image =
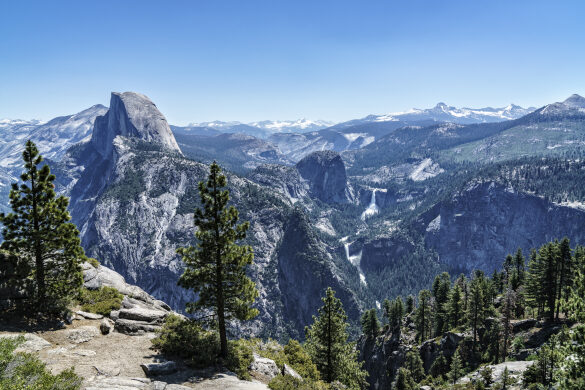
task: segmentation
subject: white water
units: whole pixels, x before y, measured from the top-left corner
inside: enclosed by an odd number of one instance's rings
[[[366,278],[361,267],[361,262],[362,252],[360,251],[357,255],[351,256],[350,257],[349,247],[351,243],[346,242],[348,237],[345,237],[340,240],[344,245],[345,250],[346,258],[349,262],[357,268],[359,274],[360,280],[364,285],[367,285]]]
[[[372,194],[370,203],[364,212],[362,213],[361,218],[364,222],[366,218],[367,218],[372,216],[378,213],[379,209],[376,204],[376,193],[377,189],[373,189],[375,190],[372,190]]]

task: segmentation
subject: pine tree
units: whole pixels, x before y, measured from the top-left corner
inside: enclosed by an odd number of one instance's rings
[[[567,292],[567,296],[563,303],[563,310],[568,313],[570,319],[579,323],[573,329],[570,342],[566,342],[566,354],[570,355],[571,359],[566,359],[566,364],[562,378],[561,384],[563,389],[581,389],[585,388],[585,287],[585,248],[581,247],[575,248],[574,263],[574,267],[577,271],[571,287]]]
[[[523,255],[521,247],[520,249],[519,247],[514,257],[514,264],[516,269],[516,273],[518,282],[517,286],[514,286],[515,291],[520,285],[524,284],[525,274],[525,259]]]
[[[210,172],[207,182],[199,182],[199,191],[203,209],[195,208],[194,223],[197,228],[195,235],[198,241],[196,247],[179,248],[177,251],[182,257],[186,267],[178,282],[180,286],[191,289],[198,294],[199,300],[187,304],[187,311],[192,312],[206,308],[212,309],[217,321],[220,338],[220,353],[223,358],[227,357],[226,321],[230,319],[247,320],[258,315],[258,310],[250,307],[258,295],[254,282],[246,276],[246,269],[253,261],[253,253],[251,247],[235,243],[245,238],[250,223],[246,222],[238,225],[238,211],[232,206],[228,207],[229,191],[225,188],[227,184],[226,177],[221,174],[221,168],[214,162],[210,167]]]
[[[415,390],[416,384],[412,377],[410,371],[405,368],[401,368],[398,370],[396,382],[394,389],[397,390]]]
[[[390,323],[391,311],[392,307],[392,303],[388,299],[384,299],[383,303],[382,304],[383,316],[385,319],[385,323],[388,324]]]
[[[450,277],[447,272],[443,272],[441,275],[436,277],[433,286],[433,295],[435,303],[435,335],[441,334],[446,330],[448,322],[447,313],[447,303],[449,298],[450,288]]]
[[[414,381],[417,383],[421,382],[425,376],[424,365],[419,353],[415,351],[411,350],[406,355],[404,364],[404,368],[408,369]]]
[[[461,323],[464,314],[462,304],[462,294],[461,287],[457,284],[455,284],[451,291],[447,305],[446,311],[448,320],[449,327],[454,328],[458,327]]]
[[[516,297],[516,293],[510,285],[506,290],[503,301],[501,309],[502,309],[502,323],[503,335],[502,358],[505,362],[510,341],[510,335],[512,331],[512,326],[511,321],[515,312]]]
[[[378,318],[376,308],[371,309],[366,311],[362,316],[361,321],[362,327],[362,331],[367,338],[375,338],[379,331],[380,326]]]
[[[468,322],[472,329],[473,337],[473,348],[474,352],[477,340],[477,330],[479,326],[483,321],[485,312],[485,296],[482,284],[482,277],[478,274],[475,275],[471,283],[468,316]]]
[[[387,314],[389,328],[393,334],[400,338],[400,331],[402,324],[402,319],[404,315],[404,304],[401,297],[399,295],[395,300],[391,301],[385,300],[384,303],[384,309]]]
[[[430,336],[430,328],[432,311],[431,298],[431,292],[428,290],[421,290],[419,294],[415,320],[417,325],[418,331],[418,337],[420,341],[424,341],[426,336]]]
[[[449,379],[453,385],[456,383],[457,379],[459,379],[464,373],[463,367],[463,363],[459,350],[457,350],[454,355],[451,362],[450,371],[448,374]]]
[[[329,383],[338,380],[351,388],[362,388],[365,384],[365,374],[357,360],[357,352],[353,343],[347,343],[347,317],[340,300],[335,297],[335,292],[329,287],[326,291],[325,297],[322,298],[323,305],[318,311],[318,316],[313,318],[313,324],[309,327],[305,328],[307,349],[324,380]]]
[[[557,299],[558,277],[558,266],[560,255],[557,243],[549,243],[542,247],[539,252],[539,256],[544,263],[543,272],[541,276],[541,286],[545,296],[545,300],[547,307],[547,313],[550,320],[554,319]]]
[[[28,264],[34,284],[35,301],[33,307],[42,311],[55,311],[64,309],[68,300],[76,296],[83,282],[80,263],[87,259],[80,244],[79,233],[75,225],[69,222],[71,218],[67,209],[69,200],[63,196],[57,196],[54,190],[55,177],[51,172],[48,165],[39,166],[44,161],[34,143],[30,140],[26,143],[23,157],[25,170],[21,176],[22,184],[14,183],[10,192],[10,204],[13,211],[8,214],[0,213],[0,222],[5,226],[2,232],[4,240],[1,248],[15,255]]]
[[[559,269],[558,272],[559,276],[557,292],[557,302],[561,302],[562,299],[566,297],[567,291],[567,287],[571,285],[572,265],[572,257],[569,239],[565,237],[559,244],[559,254],[558,265]],[[556,319],[559,319],[560,304],[557,304],[556,313]]]
[[[414,311],[415,307],[415,299],[413,295],[409,295],[407,298],[406,303],[406,314],[410,314]]]
[[[537,318],[541,318],[544,310],[545,302],[545,295],[542,290],[542,276],[544,273],[543,268],[544,264],[537,251],[533,249],[531,252],[530,259],[528,265],[528,270],[526,282],[526,289],[525,289],[527,304],[537,310]]]

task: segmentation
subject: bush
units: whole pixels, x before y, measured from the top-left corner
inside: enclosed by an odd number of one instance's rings
[[[207,367],[216,364],[220,350],[219,345],[219,336],[217,332],[209,331],[203,329],[200,324],[192,320],[185,320],[178,316],[174,315],[169,315],[166,319],[163,327],[159,330],[156,338],[152,340],[153,346],[158,350],[165,354],[182,358],[186,360],[189,365],[199,368]]]
[[[302,378],[316,381],[319,380],[319,373],[317,367],[312,361],[310,357],[299,342],[293,339],[291,339],[284,348],[284,352],[287,362]]]
[[[236,340],[228,342],[228,357],[225,363],[227,368],[237,374],[238,378],[247,380],[251,379],[248,369],[253,360],[253,351],[246,340]]]
[[[53,375],[46,369],[45,364],[40,361],[36,356],[28,353],[13,353],[18,345],[24,342],[24,336],[17,339],[0,338],[0,389],[7,390],[21,390],[25,389],[44,390],[75,390],[80,388],[83,380],[75,374],[72,368],[64,371],[57,375]]]
[[[157,337],[152,340],[154,348],[167,355],[185,359],[188,365],[198,368],[203,368],[211,366],[224,364],[227,368],[235,373],[242,379],[250,379],[248,369],[253,360],[253,353],[250,341],[244,340],[228,341],[228,357],[224,362],[219,358],[220,350],[220,343],[218,331],[205,330],[200,324],[193,320],[185,319],[175,315],[169,315],[161,329],[157,333]]]
[[[104,315],[109,315],[111,311],[120,309],[123,296],[118,290],[112,287],[104,286],[99,289],[95,290],[82,289],[80,294],[79,301],[82,307],[82,310],[93,313]]]
[[[304,381],[300,379],[295,378],[291,376],[278,376],[269,381],[268,387],[272,390],[327,390],[334,388],[321,381]]]
[[[512,349],[517,353],[522,349],[524,348],[524,340],[521,336],[517,336],[513,339],[512,344]]]
[[[99,261],[97,259],[93,258],[87,258],[87,260],[93,267],[97,269],[100,265]]]

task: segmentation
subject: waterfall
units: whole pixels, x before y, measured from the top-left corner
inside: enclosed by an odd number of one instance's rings
[[[360,280],[364,285],[367,285],[366,278],[361,267],[361,262],[362,252],[360,251],[357,255],[351,256],[349,249],[351,243],[347,242],[348,237],[345,237],[340,240],[344,245],[345,252],[347,261],[357,268],[359,274]]]
[[[370,217],[378,213],[379,209],[376,204],[376,193],[377,189],[373,189],[372,192],[370,203],[364,212],[362,213],[361,218],[365,222],[366,218]]]

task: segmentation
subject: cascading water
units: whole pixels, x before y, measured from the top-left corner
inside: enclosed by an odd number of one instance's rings
[[[361,250],[357,255],[352,256],[351,257],[349,248],[351,243],[347,242],[348,237],[345,237],[340,240],[344,245],[345,252],[346,256],[346,259],[353,265],[357,268],[360,277],[360,281],[365,285],[367,285],[366,279],[362,269],[361,266],[361,258],[362,254]]]
[[[371,198],[370,203],[364,212],[362,213],[361,218],[365,222],[366,218],[370,217],[378,213],[379,212],[379,208],[376,204],[376,193],[377,189],[373,189]]]

